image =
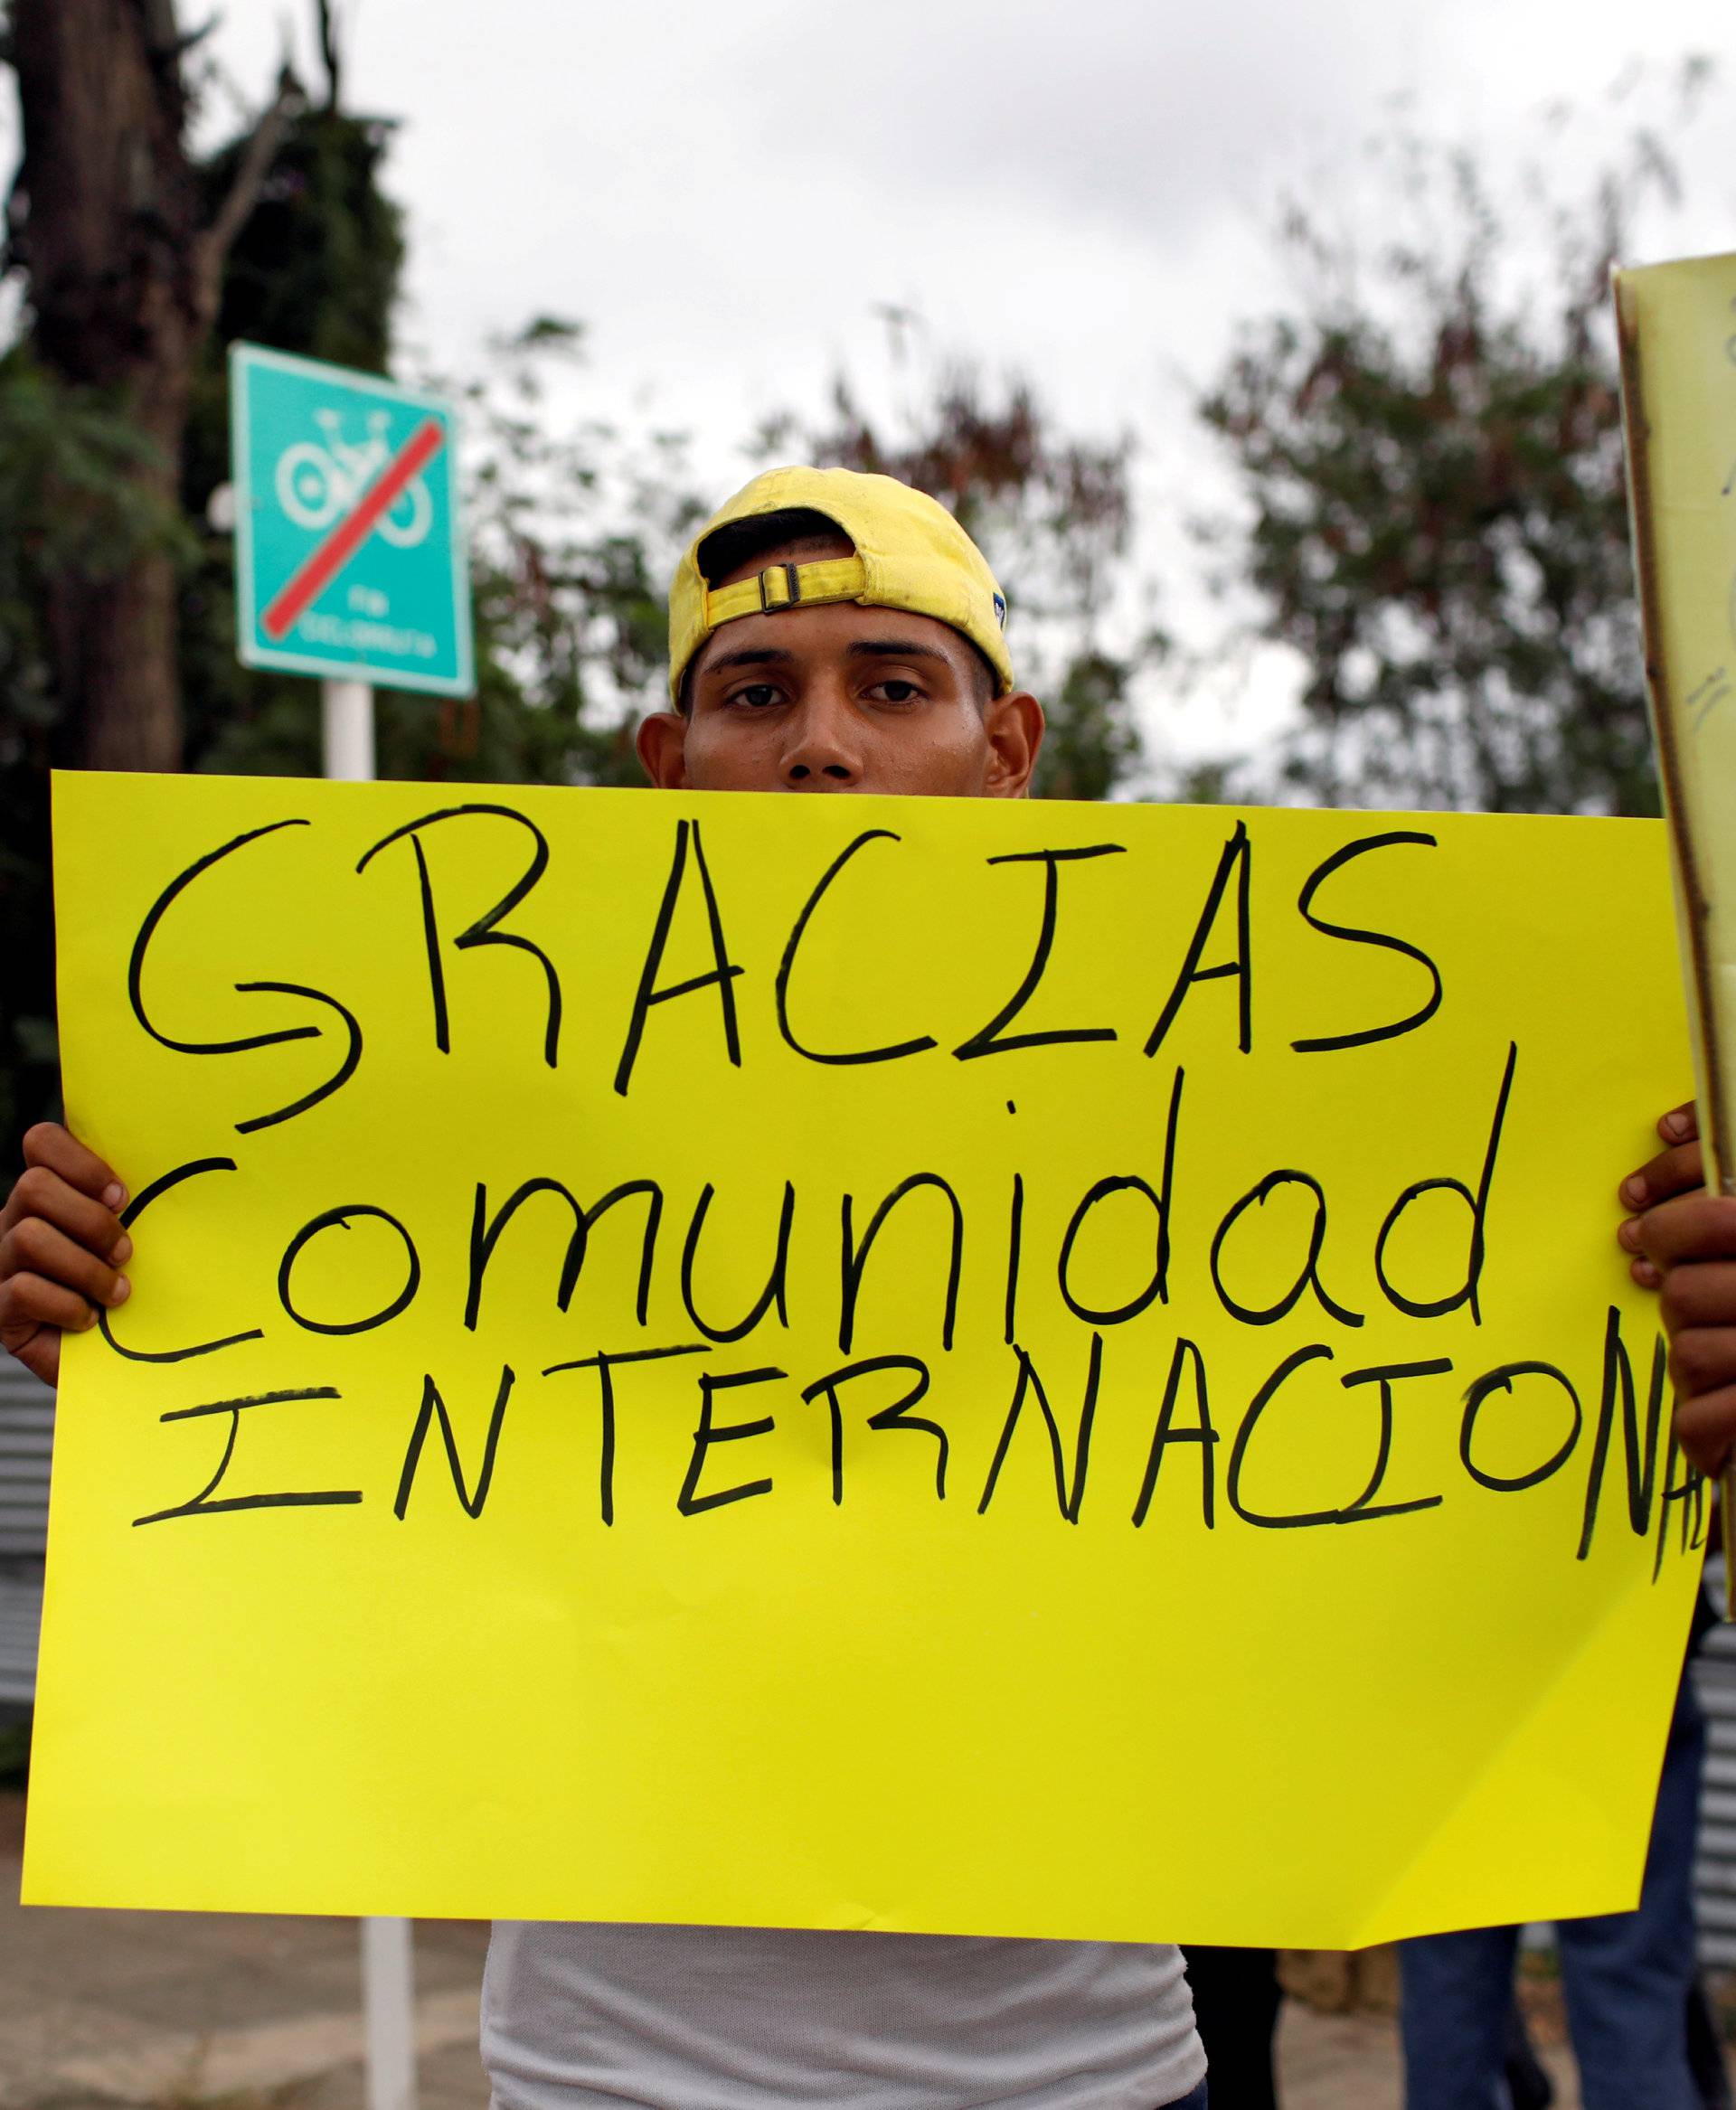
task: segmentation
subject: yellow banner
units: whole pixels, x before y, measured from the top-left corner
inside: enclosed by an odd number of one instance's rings
[[[56,783],[61,1022],[69,1120],[131,1185],[133,1298],[66,1353],[25,1882],[33,1902],[778,1925],[1318,1946],[1632,1905],[1707,1518],[1703,1492],[1673,1451],[1656,1315],[1615,1246],[1616,1186],[1688,1084],[1662,827],[1644,823],[75,776]]]

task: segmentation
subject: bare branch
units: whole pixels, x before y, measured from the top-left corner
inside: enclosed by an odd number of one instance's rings
[[[145,22],[147,48],[155,58],[173,57],[176,52],[180,41],[174,0],[146,0]]]
[[[340,37],[334,0],[316,0],[317,32],[322,58],[327,76],[326,108],[334,112],[338,108],[341,98],[341,58]]]
[[[230,188],[211,224],[201,236],[199,263],[202,288],[214,309],[223,262],[231,247],[253,209],[265,177],[285,137],[292,116],[303,100],[302,89],[287,64],[279,73],[276,96],[247,141]]]

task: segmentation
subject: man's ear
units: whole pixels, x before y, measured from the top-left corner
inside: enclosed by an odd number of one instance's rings
[[[669,710],[650,714],[640,723],[636,739],[637,755],[651,784],[657,788],[684,788],[686,784],[684,746],[687,721],[681,713]]]
[[[991,755],[984,792],[988,796],[1013,798],[1026,796],[1045,730],[1045,716],[1040,702],[1028,692],[1014,692],[993,700],[986,708],[984,722]]]

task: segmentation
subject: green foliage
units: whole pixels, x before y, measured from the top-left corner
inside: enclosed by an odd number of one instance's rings
[[[1087,800],[1103,799],[1140,757],[1139,735],[1130,715],[1127,692],[1130,670],[1127,663],[1089,649],[1073,657],[1048,707],[1049,728],[1041,758],[1040,792],[1052,796]]]
[[[679,449],[665,443],[642,463],[606,428],[561,432],[550,411],[550,380],[580,353],[579,326],[545,315],[495,347],[485,372],[467,381],[435,381],[463,403],[478,684],[475,699],[454,701],[382,690],[376,696],[377,766],[384,777],[509,782],[638,782],[630,734],[642,709],[654,704],[664,647],[663,556],[675,560],[663,527],[699,516],[696,503],[667,486],[679,473]],[[403,255],[401,216],[379,188],[390,127],[318,108],[297,117],[226,271],[218,334],[370,371],[387,370]],[[320,768],[317,689],[307,680],[242,670],[234,656],[232,542],[208,529],[184,591],[182,661],[190,766],[225,773],[316,774]],[[228,477],[227,342],[214,342],[201,375],[183,483],[189,516],[203,522],[212,492]],[[228,148],[208,174],[213,198],[223,192],[238,148]]]
[[[21,345],[0,357],[0,1138],[14,1137],[53,1108],[57,1096],[49,858],[48,770],[59,755],[60,718],[43,613],[45,579],[64,568],[99,577],[120,571],[143,550],[165,545],[184,560],[193,544],[178,511],[161,505],[133,474],[145,445],[127,418],[90,391],[71,389],[43,370]]]
[[[1109,650],[1102,634],[1127,593],[1132,518],[1130,438],[1096,445],[1058,433],[1028,384],[1013,379],[996,398],[970,367],[955,365],[934,376],[920,402],[907,405],[892,432],[875,425],[846,376],[834,381],[831,420],[815,427],[785,416],[762,429],[758,450],[767,457],[797,452],[815,463],[891,475],[939,498],[984,550],[1008,601],[1009,636],[1019,680],[1043,696],[1050,723],[1033,789],[1041,796],[1090,798],[1106,796],[1137,763],[1142,749],[1130,692],[1137,673],[1162,655],[1165,643],[1152,632],[1119,656]]]
[[[631,440],[602,422],[566,423],[558,407],[583,355],[580,325],[544,315],[494,346],[487,371],[461,388],[472,467],[468,490],[474,607],[483,674],[472,738],[461,771],[528,781],[640,785],[632,736],[645,711],[666,705],[666,582],[681,550],[709,510],[693,489],[682,438],[662,433]]]
[[[1379,194],[1409,216],[1411,234],[1377,246],[1327,233],[1322,211],[1292,207],[1279,238],[1297,290],[1288,308],[1250,329],[1199,410],[1230,453],[1244,515],[1204,529],[1226,587],[1252,595],[1255,634],[1301,656],[1305,724],[1284,762],[1288,781],[1316,801],[1410,802],[1505,811],[1656,812],[1627,528],[1618,393],[1606,284],[1636,203],[1670,180],[1667,162],[1646,134],[1586,198],[1553,203],[1543,171],[1532,169],[1518,209],[1499,205],[1486,174],[1467,155],[1402,133],[1373,147]]]
[[[226,261],[217,322],[195,377],[183,468],[183,497],[198,550],[185,574],[182,602],[181,659],[188,766],[232,773],[317,774],[319,766],[317,691],[305,680],[244,671],[235,659],[232,540],[206,524],[211,495],[229,479],[228,344],[241,339],[302,356],[379,372],[388,371],[404,256],[403,215],[379,181],[393,128],[384,120],[353,117],[334,108],[305,106],[297,112]],[[240,138],[219,151],[200,173],[211,212],[229,190],[244,146]]]

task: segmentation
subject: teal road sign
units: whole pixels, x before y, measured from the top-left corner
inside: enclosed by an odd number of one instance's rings
[[[459,506],[454,412],[448,404],[373,376],[240,343],[231,350],[231,472],[235,500],[239,655],[245,665],[363,680],[396,687],[467,696],[475,689],[467,570]]]

